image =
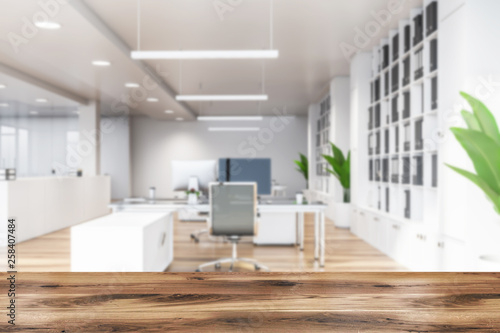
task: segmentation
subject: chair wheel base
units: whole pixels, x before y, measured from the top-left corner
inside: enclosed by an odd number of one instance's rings
[[[220,269],[221,268],[221,264],[220,263],[216,263],[215,266],[216,269]]]

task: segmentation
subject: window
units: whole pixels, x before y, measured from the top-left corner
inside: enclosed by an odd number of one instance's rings
[[[16,128],[9,126],[0,126],[0,168],[16,168]]]

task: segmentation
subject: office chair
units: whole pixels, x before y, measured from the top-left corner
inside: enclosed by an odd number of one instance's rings
[[[232,243],[232,257],[221,259],[200,265],[196,271],[201,272],[205,268],[213,265],[216,269],[220,268],[222,263],[230,263],[229,271],[232,272],[237,262],[243,262],[252,264],[256,270],[269,270],[266,266],[260,265],[256,260],[245,258],[238,258],[237,253],[237,245],[242,236],[255,236],[258,216],[257,209],[256,183],[213,183],[209,185],[210,213],[208,220],[210,235],[217,236],[223,236]]]

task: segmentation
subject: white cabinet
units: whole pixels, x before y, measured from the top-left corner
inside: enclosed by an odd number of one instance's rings
[[[359,211],[358,214],[357,224],[358,234],[357,232],[358,237],[359,237],[365,241],[369,240],[368,239],[368,232],[369,234],[366,212],[364,211]]]
[[[350,230],[353,234],[357,235],[358,231],[358,209],[354,207],[352,210],[351,226]]]
[[[470,269],[472,260],[467,255],[466,247],[464,242],[433,232],[428,225],[406,222],[392,219],[386,215],[377,213],[369,209],[355,208],[352,232],[365,241],[412,271],[465,271]]]
[[[167,269],[173,259],[173,218],[172,213],[147,213],[132,212],[128,213],[116,213],[71,227],[71,272],[161,272]]]
[[[296,216],[296,212],[281,212],[277,213],[267,212],[262,212],[259,220],[258,233],[254,238],[254,244],[261,245],[290,245],[295,244],[297,239],[296,232]]]
[[[428,232],[426,230],[424,226],[412,226],[409,236],[408,245],[410,248],[405,259],[406,265],[408,267],[413,271],[433,271],[437,269],[436,253],[437,249],[434,245],[435,236]]]
[[[386,252],[390,257],[394,259],[401,264],[405,265],[408,261],[411,256],[411,248],[410,244],[411,236],[411,232],[409,227],[399,222],[392,221],[392,222],[388,224]]]
[[[436,255],[437,255],[438,269],[440,271],[448,271],[455,272],[466,271],[469,267],[465,244],[464,242],[456,240],[446,237],[438,237],[433,245],[437,248]]]

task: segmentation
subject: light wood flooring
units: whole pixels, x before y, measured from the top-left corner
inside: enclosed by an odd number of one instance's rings
[[[313,258],[314,244],[314,236],[313,215],[306,214],[305,221],[305,244],[303,253],[295,246],[282,247],[278,246],[254,246],[249,239],[243,240],[238,246],[238,256],[243,257],[253,258],[266,265],[274,272],[316,272],[320,271],[331,272],[358,271],[406,271],[406,269],[347,230],[335,228],[331,221],[326,220],[326,259],[324,268],[320,268]],[[22,272],[70,272],[70,229],[68,228],[31,240],[18,244],[18,270]],[[205,234],[197,244],[190,238],[190,234],[197,229],[202,229],[206,224],[198,222],[181,222],[176,219],[174,225],[174,260],[167,271],[172,272],[193,272],[199,264],[221,258],[231,256],[231,244],[209,239]],[[246,270],[247,266],[239,269]]]

